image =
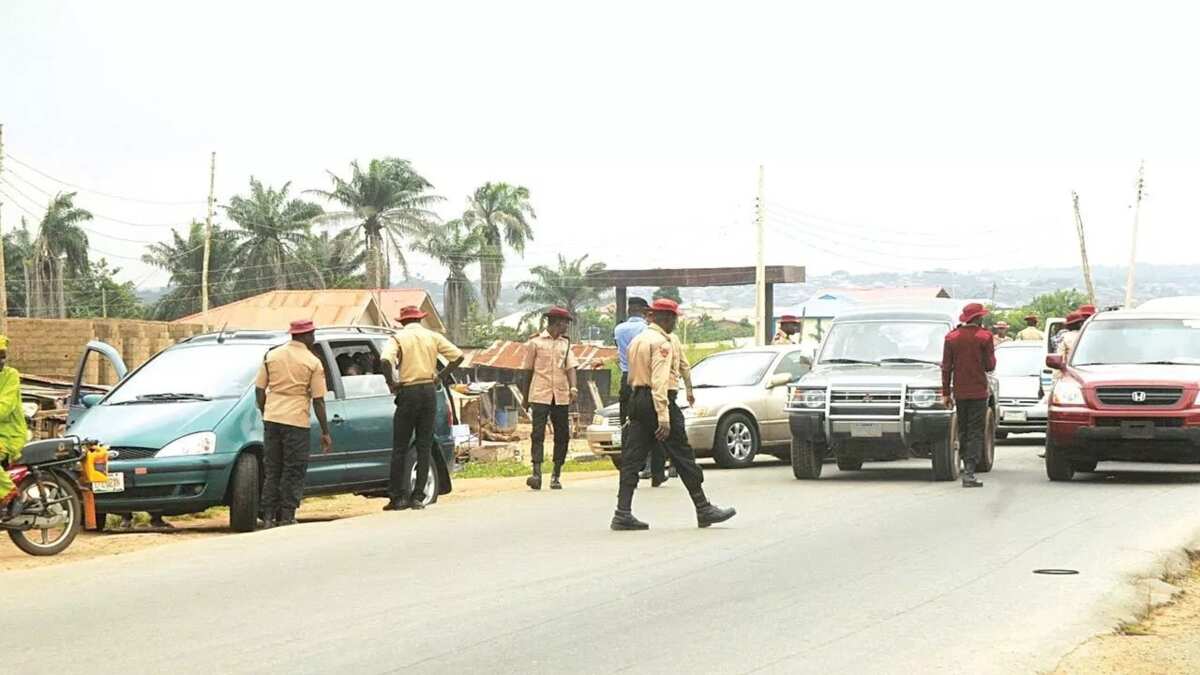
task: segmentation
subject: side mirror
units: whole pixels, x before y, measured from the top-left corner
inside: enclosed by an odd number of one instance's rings
[[[768,382],[768,388],[776,388],[787,384],[792,381],[792,376],[787,373],[777,373],[772,375]]]
[[[1061,371],[1065,366],[1063,356],[1059,354],[1047,354],[1045,363],[1048,368]]]
[[[93,393],[82,396],[80,400],[84,408],[92,408],[104,398],[104,394],[97,394]]]

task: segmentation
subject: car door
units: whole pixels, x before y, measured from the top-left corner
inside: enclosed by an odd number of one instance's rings
[[[773,381],[779,376],[787,374],[789,383],[797,381],[811,369],[811,360],[805,356],[803,350],[798,349],[784,353],[764,382],[765,414],[758,420],[764,443],[770,444],[790,442],[791,436],[787,415],[784,409],[787,402],[788,388],[785,383],[772,386]]]
[[[383,375],[366,370],[378,363],[379,347],[375,341],[360,338],[328,341],[327,346],[338,384],[335,399],[328,404],[334,446],[343,470],[343,480],[348,484],[386,483],[389,478],[392,443],[392,421],[395,409],[394,398]],[[349,364],[358,367],[369,362],[367,368],[343,371]]]
[[[96,400],[94,397],[99,394],[101,390],[85,385],[84,379],[87,368],[93,359],[99,359],[102,367],[106,362],[115,374],[118,382],[127,375],[127,368],[119,352],[112,346],[100,341],[88,341],[78,363],[68,403],[68,427],[81,418]]]
[[[338,393],[341,383],[336,369],[329,366],[333,361],[329,357],[328,348],[324,341],[318,341],[311,350],[321,361],[325,371],[327,391],[325,399],[327,417],[333,442],[333,450],[328,453],[323,452],[320,441],[321,430],[314,411],[310,410],[310,446],[309,463],[305,481],[306,491],[311,492],[332,491],[345,482],[345,473],[344,466],[349,449],[342,427],[343,421],[339,416],[343,411],[339,407]]]

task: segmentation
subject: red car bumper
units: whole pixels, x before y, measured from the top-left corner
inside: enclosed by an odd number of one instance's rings
[[[1050,406],[1048,433],[1056,446],[1066,451],[1076,450],[1077,454],[1123,461],[1172,461],[1200,462],[1200,408],[1149,410],[1145,408],[1114,408],[1096,409],[1085,406]]]

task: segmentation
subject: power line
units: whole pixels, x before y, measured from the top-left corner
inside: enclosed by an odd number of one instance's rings
[[[179,223],[141,223],[124,220],[96,212],[90,209],[85,209],[92,214],[93,219],[109,221],[120,224],[134,227],[153,228],[172,227],[187,227]],[[30,203],[37,204],[37,200],[25,193],[12,182],[0,175],[0,183],[24,196]],[[53,200],[56,196],[22,178],[26,183],[49,198]],[[21,178],[19,175],[5,168],[4,173]]]
[[[118,200],[161,206],[187,206],[204,205],[205,201],[165,201],[144,199],[124,196],[84,187],[78,184],[58,179],[10,154],[6,154],[6,158],[36,173],[49,180],[75,189]]]

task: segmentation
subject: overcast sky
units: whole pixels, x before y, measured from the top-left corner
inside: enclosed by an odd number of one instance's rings
[[[216,151],[218,201],[245,190],[250,175],[297,190],[328,185],[326,170],[347,174],[350,160],[392,155],[410,159],[445,198],[442,216],[456,217],[470,191],[489,179],[528,186],[538,217],[528,254],[510,264],[513,279],[558,254],[589,255],[614,267],[748,265],[754,263],[753,213],[757,165],[766,165],[768,264],[805,264],[812,272],[1060,266],[1078,264],[1069,193],[1080,192],[1094,265],[1126,263],[1138,160],[1147,160],[1139,260],[1162,263],[1195,263],[1200,221],[1196,18],[1186,4],[1019,3],[487,2],[67,2],[0,0],[0,119],[9,160],[0,179],[6,232],[27,209],[40,214],[48,193],[64,187],[30,169],[88,188],[77,200],[99,216],[89,227],[93,249],[125,267],[122,276],[151,287],[167,279],[136,261],[146,241],[164,239],[175,224],[203,217],[209,152]],[[92,190],[150,201],[195,203],[166,207],[103,197]],[[438,267],[416,259],[415,271],[441,279]]]

